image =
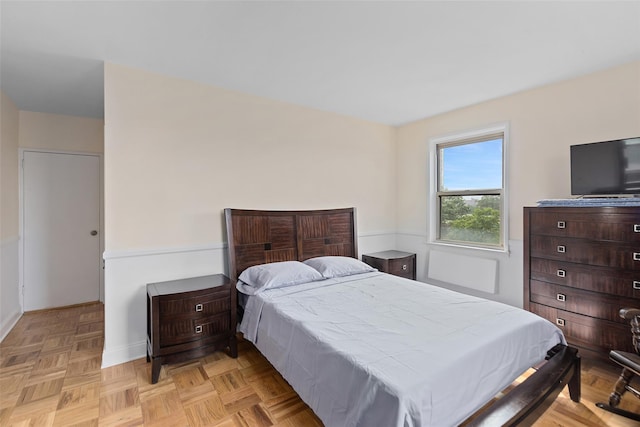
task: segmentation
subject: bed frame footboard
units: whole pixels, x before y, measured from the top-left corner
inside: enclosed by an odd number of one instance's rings
[[[570,399],[579,403],[581,394],[580,372],[581,360],[576,348],[559,344],[547,352],[547,361],[522,383],[495,402],[485,411],[467,425],[472,426],[492,427],[499,426],[530,426],[537,420],[554,401],[565,385],[569,386]]]

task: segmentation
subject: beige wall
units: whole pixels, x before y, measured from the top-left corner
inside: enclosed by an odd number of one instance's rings
[[[19,262],[18,258],[19,234],[19,225],[18,142],[19,113],[17,107],[10,98],[0,91],[0,341],[8,333],[18,319],[21,313],[19,295]]]
[[[569,145],[640,135],[640,61],[627,65],[508,96],[422,120],[399,128],[397,132],[397,245],[399,249],[417,253],[418,279],[432,282],[444,287],[504,302],[516,306],[523,306],[523,206],[534,206],[539,199],[570,197]],[[488,125],[509,122],[510,132],[507,161],[509,233],[508,252],[498,252],[449,247],[430,243],[428,228],[430,212],[428,198],[430,175],[428,164],[429,139],[482,128]],[[435,249],[437,258],[454,265],[460,258],[488,263],[497,262],[495,275],[479,278],[488,283],[495,283],[495,293],[487,293],[473,288],[478,278],[473,271],[466,270],[469,274],[461,279],[452,274],[451,280],[435,281],[430,278],[429,259]]]
[[[111,64],[105,64],[105,214],[106,236],[105,267],[105,345],[102,361],[104,367],[144,356],[146,349],[146,285],[153,282],[227,272],[224,228],[222,214],[225,207],[255,209],[315,209],[356,206],[359,232],[371,234],[361,239],[359,250],[384,249],[394,245],[396,170],[394,129],[386,126]]]
[[[106,251],[114,251],[196,246],[224,242],[221,212],[225,207],[263,209],[311,209],[356,206],[361,231],[392,231],[395,227],[395,162],[394,130],[390,127],[355,119],[111,64],[106,64],[105,69],[105,166]]]
[[[565,197],[569,194],[568,146],[572,144],[640,134],[640,62],[630,65],[506,97],[395,128],[111,64],[105,64],[105,223],[106,227],[105,314],[105,343],[103,367],[144,356],[146,350],[145,307],[147,283],[226,271],[222,210],[226,207],[265,209],[308,209],[357,206],[361,248],[382,250],[394,247],[418,253],[418,279],[426,279],[428,255],[431,245],[427,243],[428,139],[508,120],[511,127],[509,154],[511,252],[506,254],[461,253],[498,260],[496,295],[481,295],[522,306],[522,207],[542,198]]]
[[[1,176],[0,174],[2,196],[0,201],[1,205],[1,218],[0,222],[1,228],[0,236],[3,241],[9,238],[17,238],[18,234],[18,208],[19,204],[18,193],[18,155],[19,133],[18,134],[19,113],[17,108],[11,99],[0,91],[0,113],[1,120],[0,124],[1,138],[0,150],[1,170]]]
[[[401,127],[398,131],[398,230],[426,235],[428,214],[425,196],[428,192],[429,174],[427,163],[429,138],[478,128],[498,122],[510,122],[510,137],[508,150],[510,239],[522,240],[522,206],[533,206],[540,199],[570,197],[569,145],[640,135],[640,61],[635,63],[501,98],[423,120]]]
[[[102,153],[104,149],[104,121],[100,119],[89,118],[24,111],[20,111],[20,125],[19,129],[20,147],[24,148],[93,153]]]

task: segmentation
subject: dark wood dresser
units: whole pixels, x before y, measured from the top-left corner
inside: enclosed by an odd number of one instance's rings
[[[606,357],[611,349],[633,352],[630,327],[618,314],[620,307],[640,307],[640,207],[524,207],[524,307],[558,325],[563,331],[568,342],[580,348],[582,356]]]
[[[393,250],[386,251],[362,255],[362,261],[375,268],[380,271],[414,280],[416,279],[416,255],[417,254]]]
[[[237,357],[237,347],[235,331],[235,305],[232,301],[232,291],[229,279],[221,274],[147,284],[147,362],[152,361],[152,383],[157,383],[162,363],[171,363],[204,356],[213,351],[227,348],[232,357]]]

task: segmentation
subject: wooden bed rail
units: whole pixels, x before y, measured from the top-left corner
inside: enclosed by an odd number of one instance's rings
[[[533,374],[521,384],[496,401],[484,412],[465,426],[484,427],[509,426],[531,426],[553,402],[564,387],[568,385],[571,399],[575,402],[579,402],[581,393],[580,374],[581,361],[577,349],[569,346],[558,344],[548,352],[548,360]]]

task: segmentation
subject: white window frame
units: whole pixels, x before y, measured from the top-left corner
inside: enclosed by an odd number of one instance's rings
[[[502,122],[477,129],[433,138],[429,139],[429,157],[430,179],[428,203],[429,222],[428,226],[429,232],[429,243],[432,244],[501,252],[508,252],[509,242],[508,230],[509,220],[508,209],[509,205],[508,170],[509,122]],[[501,234],[502,238],[501,247],[495,246],[486,246],[469,242],[457,242],[438,240],[438,233],[440,213],[438,199],[438,181],[439,177],[438,154],[438,146],[442,144],[449,144],[487,137],[496,134],[503,134],[502,169],[502,192],[501,223]]]

